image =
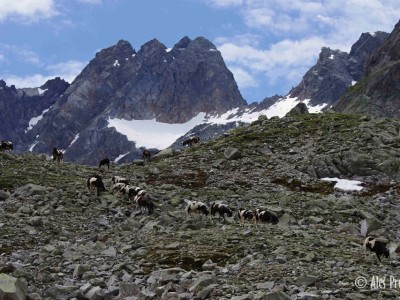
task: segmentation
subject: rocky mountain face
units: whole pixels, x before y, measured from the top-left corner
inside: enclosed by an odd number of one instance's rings
[[[13,141],[15,150],[20,151],[24,150],[23,144],[26,139],[26,132],[31,129],[29,122],[32,118],[40,116],[44,110],[49,109],[65,91],[68,88],[69,84],[60,78],[55,78],[55,79],[47,81],[44,85],[38,88],[26,89],[16,89],[15,86],[8,87],[4,81],[0,79],[0,113],[1,111],[0,125],[1,139]]]
[[[400,153],[399,120],[331,113],[291,115],[280,119],[261,117],[251,124],[232,131],[229,135],[180,151],[159,154],[146,163],[112,164],[110,170],[71,163],[58,164],[47,159],[44,155],[0,153],[0,280],[0,294],[10,299],[299,299],[399,299],[400,293],[397,288],[373,289],[355,280],[363,275],[368,283],[376,276],[397,276],[399,264],[398,256],[400,208],[399,161]],[[128,197],[110,193],[111,179],[115,175],[127,177],[133,185],[145,188],[150,194],[157,209],[150,215],[136,211]],[[211,218],[194,214],[190,219],[185,214],[186,200],[201,201],[209,205],[216,200],[226,203],[235,213],[224,221],[216,215]],[[262,208],[273,212],[279,219],[278,224],[258,224],[257,229],[252,221],[240,226],[235,211],[240,207],[251,209]],[[379,267],[375,256],[364,257],[363,242],[367,234],[388,242],[390,259],[383,258],[383,265]],[[326,176],[334,176],[361,181],[362,191],[336,189],[333,182],[320,179]],[[97,196],[86,188],[86,179],[94,173],[101,174],[107,190]]]
[[[399,79],[400,75],[400,65],[399,61],[400,55],[400,21],[395,27],[393,31],[381,46],[376,49],[368,59],[365,67],[362,79],[347,92],[334,107],[335,111],[350,113],[366,113],[372,115],[398,118],[400,115],[400,95],[399,91],[400,87]]]
[[[56,95],[49,104],[37,107],[37,116],[42,109],[51,107],[39,122],[27,134],[23,139],[10,133],[10,139],[16,141],[21,151],[31,149],[35,153],[50,153],[54,146],[65,151],[65,160],[96,165],[99,160],[107,156],[113,159],[124,153],[124,159],[129,161],[141,154],[136,145],[114,129],[107,127],[107,119],[112,118],[122,118],[128,120],[154,119],[166,123],[184,123],[201,112],[210,113],[222,113],[230,109],[246,105],[239,91],[232,74],[227,68],[220,53],[212,43],[201,37],[191,40],[186,36],[170,50],[156,39],[144,44],[137,53],[128,42],[121,40],[116,45],[100,51],[62,95]],[[14,109],[13,100],[7,95],[1,100]],[[9,94],[18,94],[9,87]]]
[[[298,97],[299,100],[311,99],[309,105],[314,106],[326,103],[328,108],[337,101],[345,92],[348,88],[361,79],[365,63],[374,50],[381,46],[389,34],[382,32],[376,32],[375,34],[363,33],[358,40],[352,47],[350,53],[343,52],[338,50],[333,50],[326,47],[322,48],[318,61],[304,76],[302,80],[298,86],[292,89],[288,94],[292,97]]]

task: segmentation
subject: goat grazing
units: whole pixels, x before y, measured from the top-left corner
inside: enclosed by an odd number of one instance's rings
[[[110,166],[110,160],[108,158],[104,158],[106,159],[101,160],[99,164],[99,168],[100,168],[104,165],[107,165],[108,170]]]
[[[142,155],[142,159],[143,161],[147,161],[150,160],[151,154],[149,150],[145,149],[144,148]]]
[[[380,258],[383,254],[386,258],[390,258],[390,254],[389,250],[386,246],[387,243],[383,242],[384,241],[379,241],[372,237],[368,236],[365,240],[363,245],[365,250],[365,259],[370,252],[374,252],[376,255],[380,264],[381,264],[381,258]]]
[[[100,175],[93,175],[87,179],[87,187],[89,190],[93,190],[94,189],[96,191],[96,195],[99,196],[101,192],[106,190],[104,184]]]
[[[145,191],[143,192],[136,196],[134,200],[139,208],[142,210],[143,209],[147,209],[148,213],[150,215],[155,208],[155,206],[150,195],[150,194]]]
[[[148,214],[151,214],[152,212],[155,208],[155,206],[150,195],[147,191],[142,189],[138,187],[134,188],[130,188],[128,192],[129,198],[132,199],[133,197],[134,206],[137,208],[135,209],[140,208],[140,211],[143,211],[143,209],[147,209]]]
[[[129,184],[129,180],[123,177],[117,176],[113,176],[111,180],[113,184],[118,183],[123,183],[127,185]]]
[[[193,143],[199,143],[200,141],[200,137],[196,136],[191,136],[193,137],[190,137],[187,139],[183,141],[182,145],[184,146],[189,145],[187,146],[192,146]]]
[[[62,151],[57,149],[58,148],[53,148],[52,157],[53,155],[53,161],[55,161],[59,163],[63,162],[63,159],[64,155]]]
[[[123,190],[128,186],[127,184],[120,182],[116,182],[118,183],[114,183],[111,188],[111,192],[113,195],[116,191],[117,195],[123,194]]]
[[[245,220],[254,221],[256,227],[257,229],[257,219],[256,212],[242,208],[239,208],[237,214],[239,220],[239,224],[242,225],[244,225]]]
[[[226,205],[226,204],[216,203],[215,202],[211,204],[211,213],[210,213],[213,217],[217,212],[219,216],[219,220],[222,217],[224,221],[226,221],[225,217],[225,213],[228,217],[232,217],[233,213],[231,209]]]
[[[256,209],[255,213],[257,221],[262,221],[260,222],[268,223],[277,224],[279,221],[278,217],[273,213],[265,210]]]
[[[209,210],[207,206],[202,202],[194,201],[187,201],[187,205],[185,209],[187,219],[188,218],[190,217],[192,212],[195,212],[201,214],[201,213],[207,216],[209,214]]]
[[[1,142],[0,140],[0,151],[4,151],[2,150],[8,151],[6,150],[10,151],[13,150],[13,143],[9,141],[2,140]]]

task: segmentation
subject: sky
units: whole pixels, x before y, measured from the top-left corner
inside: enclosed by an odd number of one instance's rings
[[[184,36],[194,39],[201,36],[211,41],[221,53],[227,66],[233,73],[242,95],[248,103],[257,102],[274,95],[286,95],[292,87],[297,86],[306,72],[316,63],[322,46],[348,52],[363,32],[384,31],[390,33],[399,20],[400,12],[399,0],[324,0],[320,1],[304,0],[99,0],[0,0],[0,79],[4,79],[9,87],[12,83],[18,88],[42,86],[47,80],[58,76],[71,83],[98,51],[116,44],[121,39],[128,40],[137,52],[143,44],[155,38],[170,49]]]

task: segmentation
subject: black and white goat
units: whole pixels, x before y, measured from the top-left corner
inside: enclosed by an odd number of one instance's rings
[[[147,210],[148,214],[151,214],[155,208],[155,204],[153,203],[152,198],[149,193],[145,190],[138,187],[135,188],[129,188],[128,194],[130,199],[134,198],[133,199],[134,205],[135,206],[137,210],[139,208],[143,213],[143,210]]]
[[[183,141],[182,145],[184,146],[188,145],[186,146],[192,146],[193,143],[199,143],[200,141],[200,137],[196,136],[193,136]]]
[[[114,194],[115,194],[116,192],[117,196],[119,196],[125,192],[123,192],[124,190],[128,185],[122,182],[116,182],[118,183],[114,183],[111,188],[111,193]]]
[[[254,221],[254,223],[257,229],[257,219],[256,212],[251,210],[243,209],[245,208],[239,208],[237,214],[239,222],[239,225],[243,226],[246,220],[250,221]]]
[[[100,169],[103,165],[106,165],[109,170],[110,164],[110,160],[108,158],[104,158],[104,159],[100,161],[99,166]]]
[[[0,142],[0,151],[4,151],[3,150],[7,151],[7,150],[9,151],[13,150],[13,143],[10,141],[3,140],[1,141]]]
[[[368,253],[368,256],[370,252],[374,252],[376,255],[380,264],[381,264],[381,256],[385,256],[386,258],[390,258],[390,253],[388,248],[386,247],[387,243],[382,241],[376,240],[375,238],[368,236],[365,240],[363,245],[365,250],[365,258],[366,258]]]
[[[144,149],[142,153],[142,159],[143,161],[147,161],[150,160],[151,156],[151,154],[149,150],[145,149]]]
[[[209,210],[206,204],[202,202],[196,201],[190,201],[186,200],[184,201],[188,204],[187,205],[185,209],[187,219],[188,218],[190,217],[192,212],[198,213],[199,214],[203,214],[207,216],[209,214]]]
[[[232,217],[233,213],[232,211],[226,204],[218,203],[213,202],[211,205],[211,211],[210,215],[213,216],[214,216],[217,212],[219,216],[219,220],[222,217],[224,221],[226,221],[225,216],[226,214],[228,217]]]
[[[87,188],[90,190],[94,190],[96,191],[96,195],[99,196],[101,192],[106,190],[104,184],[100,175],[93,175],[87,179]]]
[[[256,210],[255,212],[257,221],[259,221],[264,223],[268,223],[277,224],[279,221],[278,217],[273,213],[269,211],[257,209]]]
[[[113,176],[111,180],[112,182],[112,184],[119,183],[123,183],[127,185],[129,184],[129,180],[123,177],[119,176]]]
[[[123,195],[125,194],[129,196],[131,194],[132,194],[135,188],[136,187],[134,187],[130,185],[126,185],[123,183],[116,183],[115,185],[123,186],[119,189],[119,194]]]
[[[155,204],[154,204],[150,195],[147,191],[136,196],[134,200],[139,208],[142,210],[144,209],[147,210],[148,214],[151,214],[155,208]]]
[[[53,161],[55,161],[59,163],[63,162],[64,155],[62,151],[57,149],[58,148],[53,148],[52,157],[53,155]]]

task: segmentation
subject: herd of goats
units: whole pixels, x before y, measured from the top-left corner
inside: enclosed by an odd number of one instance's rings
[[[141,213],[146,212],[150,214],[154,211],[155,205],[150,194],[145,190],[138,187],[134,187],[129,184],[129,180],[119,176],[112,176],[112,183],[111,192],[116,193],[120,196],[126,194],[133,203],[135,209],[140,210]],[[205,203],[198,201],[191,201],[185,200],[186,204],[185,211],[187,219],[191,216],[192,212],[213,216],[217,215],[225,221],[225,216],[232,217],[234,212],[226,204],[214,202],[210,204],[210,210]],[[246,221],[254,222],[256,229],[258,222],[277,224],[279,220],[275,213],[265,210],[258,209],[254,210],[240,208],[236,211],[240,226]],[[371,252],[375,253],[380,265],[382,255],[389,259],[390,253],[386,243],[369,236],[365,240],[363,245],[366,257]],[[100,175],[96,174],[89,177],[86,182],[88,190],[95,190],[97,195],[106,190],[104,183]],[[62,163],[64,155],[62,151],[54,147],[52,155],[54,162]],[[13,151],[13,145],[11,141],[0,140],[0,151]],[[183,146],[189,146],[200,141],[200,137],[193,136],[182,142]],[[99,162],[99,168],[105,165],[110,168],[110,160],[106,158]],[[146,148],[143,152],[142,159],[146,161],[150,159],[150,153]]]

